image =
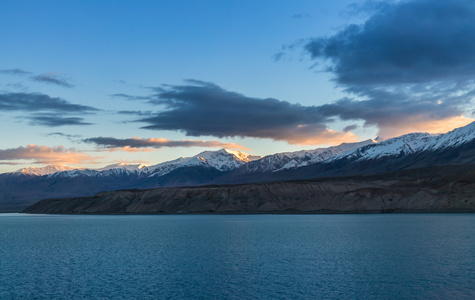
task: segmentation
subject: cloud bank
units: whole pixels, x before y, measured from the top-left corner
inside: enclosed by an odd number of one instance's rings
[[[318,144],[335,144],[345,141],[351,141],[356,140],[356,136],[348,132],[344,133],[328,129],[325,123],[333,121],[323,114],[318,107],[295,104],[271,98],[264,99],[248,97],[238,93],[226,90],[215,84],[208,82],[193,80],[189,80],[186,85],[169,85],[154,89],[156,93],[147,97],[149,103],[165,107],[165,110],[137,120],[148,124],[142,128],[156,130],[172,130],[184,132],[187,136],[215,136],[220,138],[227,137],[243,137],[266,138],[284,141],[293,144],[313,145]]]
[[[55,97],[51,97],[47,95],[39,93],[4,93],[0,95],[0,112],[5,111],[14,111],[31,113],[25,117],[30,120],[30,124],[54,127],[69,125],[90,125],[91,123],[84,122],[84,118],[80,117],[70,116],[77,114],[87,114],[96,112],[100,110],[93,107],[76,104],[71,103],[63,99]]]
[[[386,137],[416,128],[424,122],[430,127],[431,122],[439,122],[464,119],[463,115],[466,109],[473,101],[475,93],[475,2],[466,0],[442,1],[421,0],[413,1],[382,2],[372,7],[372,13],[366,22],[360,25],[353,24],[346,27],[329,37],[318,37],[310,39],[304,49],[324,70],[332,73],[337,84],[354,96],[323,107],[322,111],[325,116],[339,117],[344,120],[364,120],[367,125],[376,125]],[[466,124],[473,120],[466,118]]]
[[[153,148],[172,147],[201,147],[220,148],[237,149],[248,150],[248,149],[238,144],[232,143],[224,143],[217,141],[187,140],[182,140],[176,141],[163,138],[149,138],[147,139],[135,137],[126,139],[119,139],[111,137],[96,137],[82,140],[87,143],[92,143],[98,146],[103,147],[112,151],[124,151],[128,152],[143,151],[148,151]]]
[[[25,147],[22,147],[0,150],[0,162],[9,164],[8,161],[23,160],[32,160],[36,164],[73,164],[94,163],[101,157],[93,157],[85,153],[79,152],[73,149],[66,149],[62,146],[54,147],[50,147],[30,144]]]

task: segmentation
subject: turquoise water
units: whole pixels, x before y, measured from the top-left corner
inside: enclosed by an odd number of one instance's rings
[[[394,214],[372,215],[173,215],[151,216],[81,216],[0,214],[0,299],[263,299],[475,299],[475,214]]]

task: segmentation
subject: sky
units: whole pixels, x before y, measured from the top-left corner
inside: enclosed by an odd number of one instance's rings
[[[279,152],[318,148],[375,138],[382,140],[413,132],[442,133],[475,121],[475,2],[467,0],[351,1],[288,0],[114,1],[45,1],[1,0],[0,9],[0,173],[14,171],[23,167],[65,164],[76,167],[98,168],[117,163],[142,163],[151,165],[180,157],[226,148],[263,156]]]

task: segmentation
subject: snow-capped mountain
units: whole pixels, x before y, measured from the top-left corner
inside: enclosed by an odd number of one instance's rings
[[[217,151],[205,151],[194,156],[190,157],[184,157],[150,166],[142,164],[129,164],[121,163],[110,165],[97,169],[79,169],[62,165],[53,165],[41,168],[27,168],[16,171],[17,174],[25,174],[36,176],[63,177],[98,177],[119,176],[134,175],[143,177],[162,176],[174,170],[185,167],[193,167],[200,166],[209,168],[213,168],[221,172],[229,172],[251,161],[262,158],[259,156],[254,156],[238,151],[234,151],[226,149],[222,149]]]
[[[137,189],[178,186],[188,186],[210,184],[229,184],[272,181],[285,181],[301,179],[312,179],[333,176],[343,176],[369,174],[435,166],[444,166],[460,164],[475,164],[475,122],[464,127],[456,129],[445,134],[435,135],[424,133],[413,133],[376,143],[372,140],[320,149],[274,154],[263,158],[255,157],[241,152],[222,149],[217,151],[206,151],[191,157],[183,157],[170,161],[151,166],[119,164],[112,165],[98,169],[76,169],[71,167],[54,165],[41,168],[25,168],[13,173],[0,174],[0,208],[24,207],[38,200],[46,198],[71,197],[92,195],[98,192],[125,189]]]
[[[455,129],[445,134],[413,133],[390,139],[379,143],[358,148],[348,153],[338,155],[328,160],[328,162],[335,161],[342,159],[353,160],[373,160],[388,157],[402,157],[420,152],[429,151],[441,151],[457,147],[475,140],[475,121],[467,126]]]
[[[148,167],[147,171],[149,176],[162,176],[176,169],[183,167],[201,166],[216,169],[222,172],[227,172],[235,169],[251,161],[262,158],[259,156],[254,156],[238,151],[233,151],[225,149],[223,149],[216,151],[205,151],[197,155],[190,157],[183,157],[170,161]]]
[[[118,163],[116,164],[109,165],[107,166],[96,170],[99,171],[105,171],[113,169],[118,169],[130,171],[135,171],[140,170],[147,167],[143,164],[130,164],[122,163]]]
[[[29,167],[20,169],[12,173],[13,174],[18,174],[37,176],[41,176],[53,174],[59,172],[75,170],[76,168],[64,165],[47,165],[49,166],[41,167]]]
[[[357,146],[349,150],[336,153],[329,150],[336,150],[329,148],[321,152],[320,148],[311,153],[300,152],[292,153],[283,153],[269,156],[255,162],[251,162],[219,179],[218,183],[223,184],[306,179],[333,176],[342,176],[362,174],[370,174],[415,168],[434,166],[461,164],[475,164],[475,122],[444,134],[412,133],[381,142],[365,141],[366,145]],[[310,158],[312,153],[318,153],[314,160]],[[296,155],[297,159],[292,159],[292,155]]]
[[[360,147],[346,153],[337,155],[328,160],[328,162],[338,160],[343,158],[350,159],[358,159],[367,160],[376,159],[388,156],[402,156],[414,153],[418,151],[430,142],[435,136],[428,133],[413,133],[394,138],[374,144],[369,144],[364,147]]]
[[[376,143],[375,140],[370,139],[361,142],[353,143],[343,143],[339,145],[326,148],[320,148],[312,150],[305,150],[293,152],[288,152],[273,154],[247,164],[242,171],[249,172],[276,172],[288,169],[294,169],[305,166],[324,161],[341,154],[368,145]]]
[[[421,149],[423,150],[429,150],[431,151],[436,150],[440,150],[457,147],[475,140],[475,122],[473,122],[461,128],[455,129],[443,135],[439,135],[434,138]]]

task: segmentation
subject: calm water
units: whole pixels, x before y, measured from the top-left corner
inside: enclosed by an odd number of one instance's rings
[[[429,299],[475,299],[475,214],[309,215],[227,215],[105,216],[60,216],[0,214],[0,299],[108,298],[173,299],[390,299],[408,298]]]

